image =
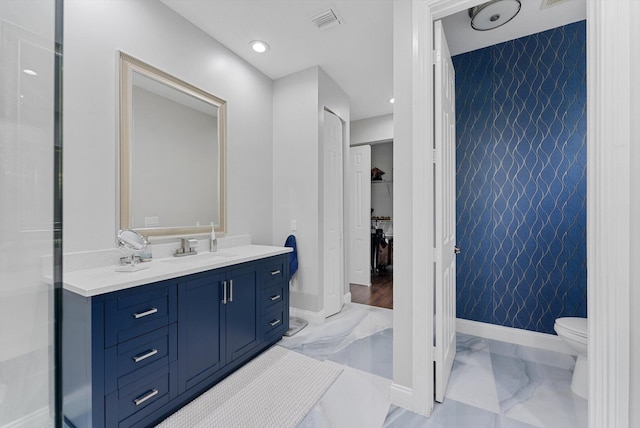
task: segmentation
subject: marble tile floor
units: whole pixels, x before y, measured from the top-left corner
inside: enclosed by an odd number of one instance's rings
[[[575,359],[571,356],[472,336],[459,334],[457,341],[457,352],[444,404],[436,404],[431,417],[427,418],[390,404],[389,398],[392,375],[392,310],[350,303],[344,306],[343,310],[320,325],[310,325],[294,336],[280,341],[279,345],[323,361],[341,366],[344,372],[302,422],[301,428],[346,427],[379,427],[506,428],[578,428],[587,427],[587,401],[573,394],[569,388]]]

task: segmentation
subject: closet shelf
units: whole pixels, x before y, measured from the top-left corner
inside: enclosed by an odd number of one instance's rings
[[[393,180],[371,180],[371,184],[385,183],[388,184],[393,183]]]

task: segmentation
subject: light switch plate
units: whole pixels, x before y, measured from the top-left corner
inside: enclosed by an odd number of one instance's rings
[[[151,217],[145,217],[144,220],[145,227],[152,227],[159,226],[159,218],[158,216],[155,216]]]

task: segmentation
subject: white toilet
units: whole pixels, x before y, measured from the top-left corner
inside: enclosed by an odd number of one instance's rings
[[[574,393],[583,398],[588,399],[588,323],[586,318],[570,317],[556,318],[554,328],[559,337],[563,339],[577,354],[577,359],[572,380],[571,389]]]

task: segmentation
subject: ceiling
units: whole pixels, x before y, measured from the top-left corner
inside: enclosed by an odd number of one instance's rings
[[[393,90],[393,0],[161,0],[166,5],[204,31],[273,80],[319,64],[349,96],[351,101],[351,121],[393,113],[392,105],[388,102]],[[521,12],[512,21],[495,30],[480,32],[471,29],[467,11],[445,18],[444,26],[452,54],[466,52],[584,19],[586,12],[585,0],[562,0],[550,8],[541,10],[540,6],[543,0],[522,0]],[[325,11],[331,7],[337,12],[342,24],[321,30],[310,19],[318,13]],[[252,40],[263,40],[269,44],[270,50],[263,54],[257,54],[250,49],[249,44]]]
[[[451,55],[456,55],[537,33],[571,23],[586,19],[586,0],[553,0],[553,5],[545,8],[540,7],[547,1],[539,0],[521,0],[521,10],[513,19],[502,26],[488,31],[475,31],[470,24],[470,18],[467,10],[449,16],[443,19],[443,26]]]

